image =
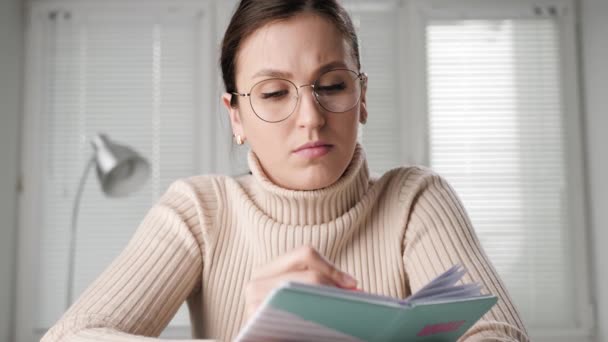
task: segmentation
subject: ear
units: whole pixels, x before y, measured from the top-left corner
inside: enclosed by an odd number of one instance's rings
[[[368,116],[367,106],[366,99],[367,82],[365,82],[364,86],[362,89],[362,91],[360,103],[360,115],[359,120],[361,124],[365,124],[367,122]]]
[[[227,110],[229,115],[233,133],[235,136],[238,135],[245,141],[245,137],[243,128],[238,107],[233,107],[231,104],[231,99],[233,95],[225,92],[222,96],[222,101]]]

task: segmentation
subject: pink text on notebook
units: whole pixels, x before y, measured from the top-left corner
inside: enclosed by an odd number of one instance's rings
[[[418,332],[417,336],[420,337],[432,335],[436,334],[441,333],[451,332],[459,329],[465,322],[464,320],[458,321],[449,322],[427,325],[422,329]]]

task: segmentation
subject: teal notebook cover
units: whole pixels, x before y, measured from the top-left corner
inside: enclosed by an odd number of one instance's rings
[[[320,340],[363,341],[454,342],[481,318],[497,301],[497,297],[492,295],[481,295],[478,283],[455,285],[467,271],[456,265],[439,276],[405,300],[324,286],[287,282],[274,290],[237,338],[238,342],[261,341],[297,341]]]
[[[287,311],[298,316],[303,319],[355,337],[365,341],[415,341],[452,342],[457,340],[462,335],[497,302],[497,298],[493,296],[484,296],[454,301],[441,301],[408,305],[381,303],[374,303],[368,300],[361,300],[328,294],[315,294],[306,290],[285,287],[278,290],[267,304],[276,309]]]

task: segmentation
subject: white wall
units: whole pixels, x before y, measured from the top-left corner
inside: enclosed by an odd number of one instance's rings
[[[585,104],[585,120],[587,157],[589,198],[590,198],[590,220],[594,267],[593,272],[596,291],[598,342],[604,342],[608,341],[608,276],[608,267],[605,263],[608,259],[608,114],[608,0],[582,0],[581,11],[582,56],[581,60],[583,64],[583,100]]]
[[[22,82],[21,78],[23,50],[22,5],[21,0],[0,0],[0,341],[12,341],[12,305],[14,261],[14,252],[16,225],[16,183],[19,161],[18,157],[19,135],[19,126]]]

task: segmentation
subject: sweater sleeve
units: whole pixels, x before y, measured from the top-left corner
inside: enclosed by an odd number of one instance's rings
[[[200,288],[200,280],[203,262],[200,226],[196,207],[182,184],[176,181],[147,214],[124,250],[67,311],[63,316],[42,338],[41,342],[130,341],[149,341],[158,336],[170,321],[184,301],[196,295]]]
[[[463,206],[453,189],[443,178],[426,171],[418,180],[404,236],[403,257],[411,291],[415,292],[438,275],[458,262],[468,270],[463,282],[478,282],[482,287],[482,293],[491,293],[498,297],[498,303],[460,338],[458,342],[498,341],[505,342],[529,342],[523,322],[513,303],[505,286],[482,248]]]

